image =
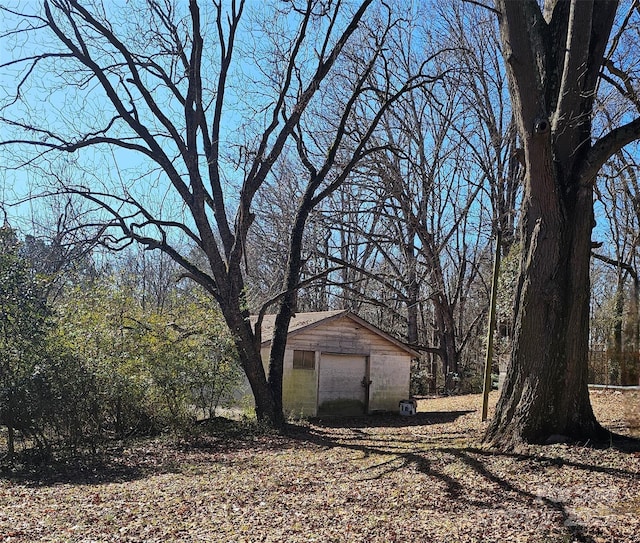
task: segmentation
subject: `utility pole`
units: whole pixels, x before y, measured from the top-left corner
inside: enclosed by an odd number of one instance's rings
[[[482,408],[482,421],[487,421],[488,403],[488,399],[491,388],[491,370],[493,354],[493,343],[496,315],[496,302],[501,253],[501,232],[498,228],[496,236],[496,245],[493,272],[490,304],[489,313],[489,321],[487,343],[484,371],[483,401]]]

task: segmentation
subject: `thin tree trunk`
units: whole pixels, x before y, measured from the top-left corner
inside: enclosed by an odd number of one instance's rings
[[[407,340],[410,345],[417,345],[419,340],[418,329],[418,301],[420,286],[417,277],[417,261],[415,245],[413,241],[415,234],[410,227],[408,234],[408,242],[406,250],[407,264],[408,271],[407,276]]]
[[[15,456],[15,431],[12,425],[7,425],[7,457],[10,462]]]
[[[640,385],[640,315],[639,310],[640,283],[636,275],[633,279],[633,293],[629,309],[629,328],[628,335],[631,364],[629,379],[627,384],[632,385]]]
[[[278,427],[284,425],[283,396],[282,392],[284,369],[284,361],[289,325],[295,310],[296,295],[303,263],[302,259],[303,239],[307,220],[312,209],[311,201],[316,187],[319,183],[318,179],[313,178],[296,213],[296,217],[292,228],[287,266],[287,274],[285,280],[285,290],[276,316],[269,360],[269,385],[274,401],[275,414],[279,417],[275,422]]]
[[[622,384],[621,380],[624,373],[624,362],[625,354],[623,351],[623,321],[624,299],[624,286],[623,273],[622,269],[618,268],[618,275],[615,294],[614,315],[613,333],[610,339],[611,343],[611,348],[609,354],[610,358],[609,377],[614,384]]]

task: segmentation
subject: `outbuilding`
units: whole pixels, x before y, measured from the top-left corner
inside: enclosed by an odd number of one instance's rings
[[[400,341],[347,310],[325,312],[297,313],[291,320],[284,360],[283,383],[283,402],[285,414],[296,417],[321,416],[351,416],[383,411],[397,411],[400,401],[409,397],[410,372],[411,360],[419,354]],[[266,315],[263,322],[261,351],[263,362],[267,368],[275,315]]]

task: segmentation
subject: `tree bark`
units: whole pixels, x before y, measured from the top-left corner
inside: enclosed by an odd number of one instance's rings
[[[295,311],[295,300],[302,264],[303,236],[307,219],[312,208],[310,200],[317,184],[312,181],[300,207],[297,212],[296,217],[291,233],[289,257],[287,264],[287,273],[285,281],[285,290],[276,317],[269,360],[269,382],[275,402],[275,408],[281,419],[277,421],[280,426],[284,423],[283,398],[282,392],[284,369],[284,358],[290,321]]]
[[[590,289],[589,271],[593,214],[593,186],[596,169],[590,163],[594,158],[591,142],[591,118],[597,79],[616,10],[616,2],[597,1],[546,2],[544,16],[535,0],[497,0],[502,42],[508,72],[513,106],[524,151],[525,175],[521,227],[522,249],[520,274],[516,297],[513,348],[506,378],[495,416],[485,435],[486,444],[503,449],[516,449],[523,443],[543,443],[558,434],[573,439],[598,439],[607,434],[595,419],[588,395],[588,346]]]
[[[459,368],[458,359],[458,351],[456,347],[456,332],[452,306],[444,296],[437,295],[434,303],[437,328],[436,332],[439,342],[439,353],[442,360],[445,383],[450,373],[458,373]]]
[[[275,428],[281,428],[283,421],[283,416],[276,403],[273,391],[269,385],[263,365],[260,350],[260,346],[256,339],[250,323],[248,311],[242,313],[237,311],[223,310],[223,314],[229,327],[232,332],[240,364],[246,376],[254,397],[256,418],[262,422],[266,422]]]

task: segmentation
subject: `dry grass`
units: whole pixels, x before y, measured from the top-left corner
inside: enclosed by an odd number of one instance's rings
[[[479,420],[479,395],[420,401],[418,416],[410,418],[390,416],[324,423],[320,421],[295,427],[286,435],[244,435],[236,426],[226,430],[226,438],[203,437],[196,442],[180,443],[166,440],[146,441],[115,451],[100,463],[70,465],[55,471],[9,473],[0,479],[0,542],[97,542],[118,541],[141,542],[204,541],[227,542],[558,542],[640,542],[640,454],[609,449],[559,445],[531,448],[525,456],[488,453],[477,446],[484,427]],[[619,393],[593,392],[593,403],[600,420],[617,432],[640,436],[640,392]]]

